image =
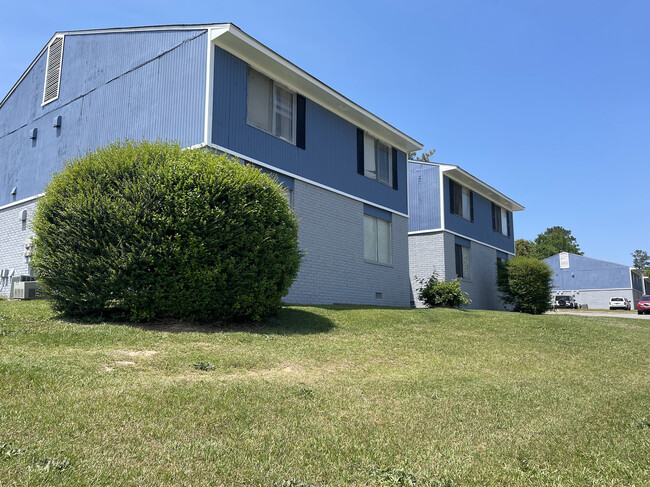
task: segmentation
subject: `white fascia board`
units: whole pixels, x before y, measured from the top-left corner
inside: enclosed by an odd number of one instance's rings
[[[406,153],[423,149],[422,144],[397,129],[365,109],[353,102],[293,64],[244,32],[233,24],[224,24],[210,29],[210,38],[215,44],[251,65],[257,70],[297,92],[303,95],[377,138],[384,141]]]
[[[284,170],[280,169],[275,166],[231,150],[213,143],[206,146],[213,149],[230,155],[242,160],[265,168],[275,172],[323,189],[372,206],[384,210],[393,214],[408,218],[408,214],[403,213],[376,203],[336,189]]]
[[[446,229],[440,228],[435,229],[425,230],[418,231],[408,232],[408,236],[412,236],[443,232],[447,232],[448,233],[465,239],[507,254],[512,256],[516,255],[513,252],[503,249],[481,241],[471,237]]]
[[[480,180],[458,166],[454,165],[440,163],[409,160],[409,163],[438,166],[441,173],[445,173],[454,180],[490,200],[511,211],[520,211],[526,208],[505,195],[494,188]],[[446,190],[441,184],[441,194]]]
[[[0,206],[0,211],[3,210],[29,202],[40,198],[44,196],[45,193],[41,193],[36,195],[13,202],[10,203],[2,206]]]

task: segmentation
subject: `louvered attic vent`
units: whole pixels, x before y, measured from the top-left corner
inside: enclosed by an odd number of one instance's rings
[[[48,47],[47,62],[43,100],[43,105],[57,99],[59,95],[59,90],[64,38],[61,36],[54,39]]]

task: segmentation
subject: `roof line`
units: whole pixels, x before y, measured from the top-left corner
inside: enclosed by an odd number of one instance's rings
[[[514,200],[508,197],[495,188],[485,182],[474,176],[457,165],[447,164],[443,163],[422,161],[412,160],[408,160],[409,163],[413,163],[426,165],[437,166],[441,167],[443,173],[446,170],[457,170],[474,181],[479,185],[488,188],[493,191],[499,196],[504,199],[510,202],[514,205],[522,209],[517,211],[525,210],[525,207]],[[444,165],[447,169],[442,168]]]

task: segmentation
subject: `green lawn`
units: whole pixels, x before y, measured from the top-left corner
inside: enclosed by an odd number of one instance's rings
[[[498,312],[443,310],[403,310],[355,307],[290,307],[264,327],[219,329],[172,323],[154,326],[75,323],[58,318],[44,302],[0,302],[0,485],[97,485],[172,486],[225,485],[382,485],[452,486],[473,485],[650,486],[650,321],[619,318],[557,315],[531,316]]]

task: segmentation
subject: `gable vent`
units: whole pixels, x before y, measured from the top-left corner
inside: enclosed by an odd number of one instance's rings
[[[62,36],[54,39],[48,47],[47,62],[43,100],[43,105],[57,99],[59,95],[59,90],[64,37]]]

